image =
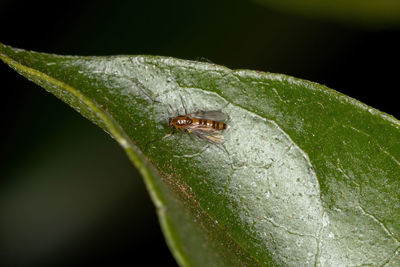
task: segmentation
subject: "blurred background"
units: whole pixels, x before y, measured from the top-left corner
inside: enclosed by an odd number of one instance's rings
[[[69,1],[41,4],[35,1],[0,0],[0,42],[19,48],[51,53],[73,55],[105,55],[138,54],[161,55],[193,60],[208,61],[234,69],[249,69],[285,74],[320,83],[357,99],[373,107],[399,118],[398,99],[400,12],[400,2],[395,0],[302,1],[298,0],[216,1]],[[133,266],[145,261],[146,265],[159,264],[166,266],[176,266],[163,238],[154,209],[141,178],[116,142],[104,132],[49,93],[23,78],[0,62],[2,128],[0,168],[0,266],[65,266],[86,265]]]

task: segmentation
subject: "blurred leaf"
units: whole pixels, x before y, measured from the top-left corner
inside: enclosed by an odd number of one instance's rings
[[[254,0],[254,1],[267,6],[285,11],[312,17],[327,19],[351,25],[355,25],[372,28],[387,28],[400,26],[400,1],[394,0],[341,0],[337,1],[311,0],[306,1],[298,0]]]
[[[395,266],[400,264],[400,124],[396,119],[337,92],[317,84],[287,76],[243,70],[236,71],[212,64],[151,56],[85,57],[62,56],[26,51],[1,45],[0,58],[21,74],[51,92],[109,133],[120,143],[132,161],[142,174],[157,209],[161,225],[172,253],[181,265],[208,266],[249,266],[268,265],[310,266],[379,265]],[[227,141],[221,146],[216,146],[184,133],[171,134],[166,122],[173,112],[183,113],[182,98],[188,111],[222,109],[230,116],[230,128],[225,135]]]

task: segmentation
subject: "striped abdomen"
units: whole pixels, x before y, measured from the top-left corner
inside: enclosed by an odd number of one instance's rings
[[[210,127],[217,130],[222,130],[227,129],[228,126],[225,123],[217,121],[205,119],[191,118],[192,122],[191,124],[194,126],[195,125],[202,125],[208,127]]]

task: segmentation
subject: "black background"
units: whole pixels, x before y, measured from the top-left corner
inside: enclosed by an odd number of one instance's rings
[[[53,2],[47,5],[34,2],[2,1],[0,5],[1,42],[15,47],[50,53],[74,55],[101,55],[140,54],[161,55],[194,60],[207,60],[234,69],[250,69],[290,75],[320,83],[357,99],[373,107],[399,118],[397,91],[399,87],[399,26],[382,28],[311,18],[272,10],[252,2],[210,1],[117,1]],[[0,235],[8,237],[0,239],[0,266],[47,266],[96,265],[126,266],[138,264],[144,261],[150,264],[176,265],[164,241],[153,207],[141,179],[117,144],[103,132],[53,96],[16,73],[4,64],[0,64],[2,129],[0,175]]]

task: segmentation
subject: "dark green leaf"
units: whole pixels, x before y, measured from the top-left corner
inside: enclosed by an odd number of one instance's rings
[[[256,266],[260,265],[319,266],[376,265],[398,266],[400,261],[400,124],[396,119],[321,85],[287,76],[244,70],[232,70],[211,64],[150,56],[87,57],[61,56],[25,51],[2,45],[0,49],[1,59],[24,76],[48,90],[109,133],[121,144],[129,157],[142,174],[157,209],[163,231],[173,254],[181,265],[208,266]],[[168,126],[168,119],[175,112],[184,113],[182,98],[188,111],[221,109],[229,115],[229,129],[225,134],[226,142],[219,147],[183,132],[173,133]]]

